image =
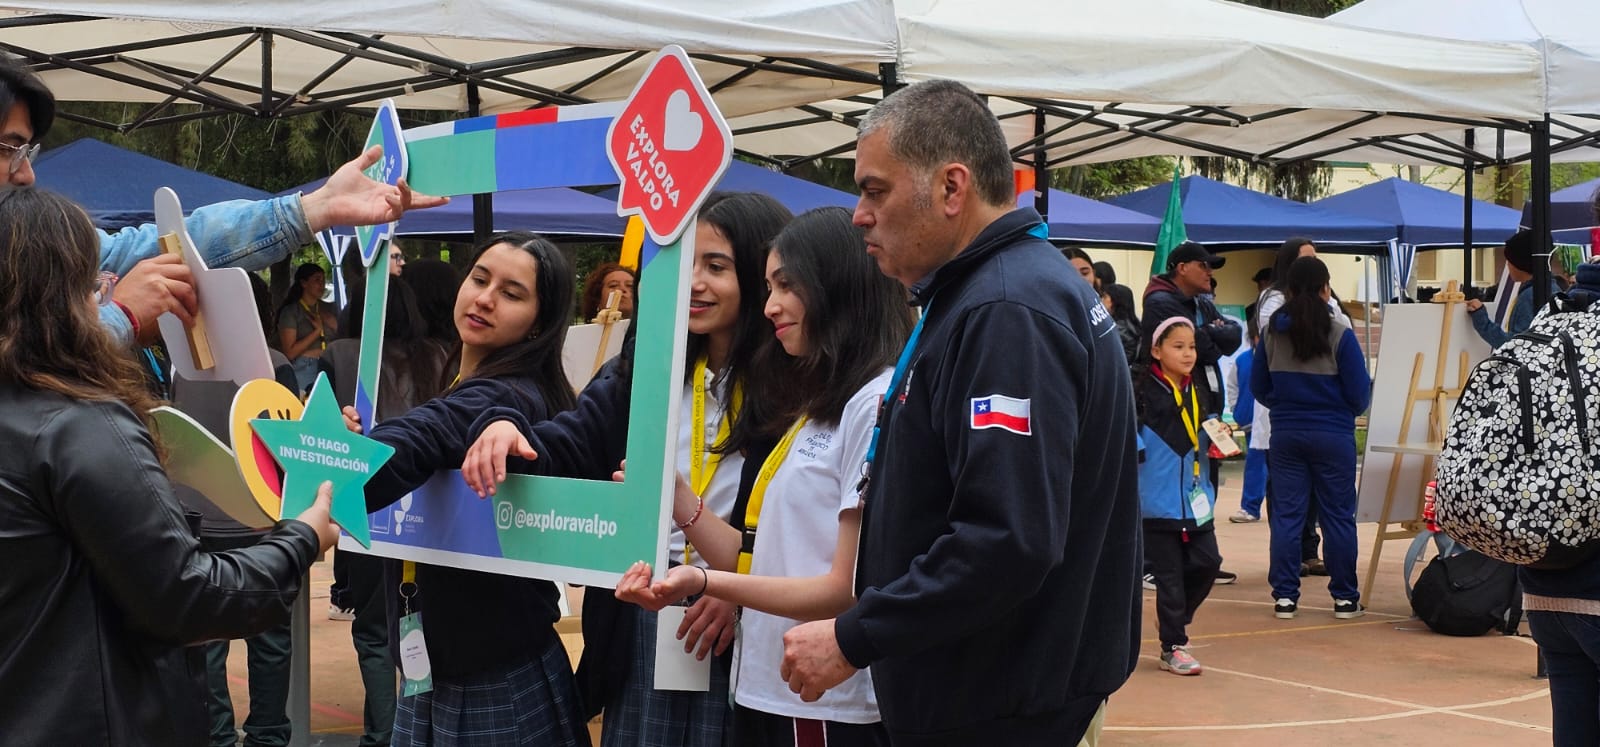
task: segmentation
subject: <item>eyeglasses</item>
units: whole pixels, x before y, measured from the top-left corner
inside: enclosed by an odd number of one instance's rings
[[[36,143],[19,146],[0,142],[0,154],[10,151],[8,170],[8,174],[15,174],[21,167],[24,162],[32,162],[40,150],[40,145]]]

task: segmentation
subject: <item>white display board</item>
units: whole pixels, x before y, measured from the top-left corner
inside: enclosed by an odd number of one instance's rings
[[[1421,372],[1416,386],[1420,389],[1433,388],[1446,304],[1391,304],[1386,308],[1371,404],[1365,453],[1358,479],[1358,490],[1357,522],[1379,522],[1394,455],[1375,451],[1373,447],[1398,443],[1414,362],[1418,353],[1422,354]],[[1475,332],[1463,303],[1450,304],[1453,315],[1447,347],[1442,388],[1455,388],[1461,379],[1460,364],[1461,351],[1466,351],[1468,369],[1490,355],[1490,348]],[[1395,498],[1388,521],[1402,521],[1420,519],[1415,515],[1420,496],[1424,456],[1402,456]],[[1427,442],[1431,403],[1416,402],[1405,439],[1409,443]],[[1455,401],[1449,400],[1446,406],[1453,408]]]

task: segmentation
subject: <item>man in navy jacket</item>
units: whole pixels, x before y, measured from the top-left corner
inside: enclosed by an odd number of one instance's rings
[[[1140,546],[1134,413],[1130,380],[1115,325],[1091,289],[1047,241],[1039,214],[1014,206],[1012,169],[999,124],[975,93],[952,81],[913,84],[886,98],[861,122],[855,175],[863,194],[854,217],[883,273],[904,282],[925,314],[879,412],[881,431],[864,488],[855,606],[837,618],[798,626],[786,635],[782,675],[807,701],[870,665],[882,717],[895,745],[1073,745],[1084,735],[1102,702],[1131,674],[1138,652]]]

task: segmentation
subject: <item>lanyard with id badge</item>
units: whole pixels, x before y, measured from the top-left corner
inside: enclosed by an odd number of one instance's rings
[[[411,612],[410,600],[418,591],[415,580],[416,564],[412,561],[403,561],[402,581],[399,590],[403,612],[398,625],[401,670],[404,678],[403,696],[409,697],[432,691],[431,667],[422,627],[421,612]]]
[[[1168,379],[1176,405],[1194,449],[1192,465],[1193,471],[1193,478],[1186,496],[1197,527],[1202,527],[1210,523],[1213,518],[1212,502],[1201,485],[1200,462],[1201,453],[1198,435],[1198,398],[1191,392],[1189,409],[1184,407],[1182,391],[1177,382]]]

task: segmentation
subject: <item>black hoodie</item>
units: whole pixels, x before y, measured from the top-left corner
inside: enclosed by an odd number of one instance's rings
[[[835,621],[843,655],[858,668],[870,665],[884,723],[897,745],[1071,745],[1078,741],[1099,704],[1127,679],[1138,656],[1140,539],[1134,409],[1126,360],[1111,316],[1056,249],[1036,235],[1042,219],[1031,208],[1012,211],[985,228],[968,247],[912,290],[927,314],[905,384],[887,396],[877,462],[865,501],[857,570],[858,603]],[[1026,400],[1026,417],[992,428],[990,411],[1020,412]]]

